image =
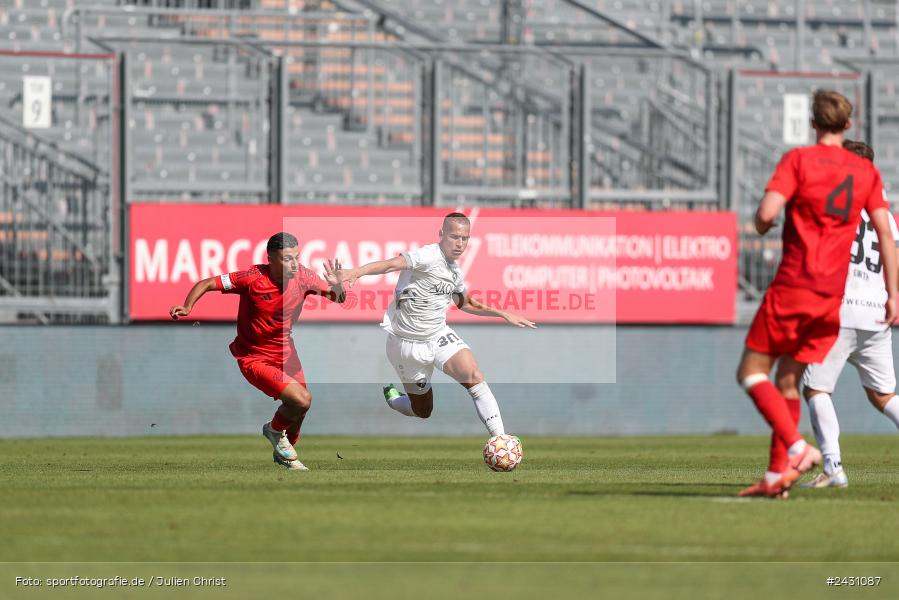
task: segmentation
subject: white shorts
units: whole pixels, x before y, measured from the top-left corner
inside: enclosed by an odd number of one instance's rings
[[[896,387],[896,380],[892,352],[891,329],[875,332],[841,327],[837,340],[821,364],[809,364],[803,377],[803,386],[827,393],[832,393],[846,361],[856,367],[863,386],[882,394],[893,393]]]
[[[431,388],[430,380],[435,366],[442,371],[447,361],[459,351],[470,347],[447,325],[430,340],[425,341],[405,339],[389,333],[386,344],[386,351],[388,359],[394,368],[403,384],[415,384],[423,395]]]

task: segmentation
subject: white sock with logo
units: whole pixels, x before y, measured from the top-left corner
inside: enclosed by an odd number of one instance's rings
[[[825,474],[832,475],[842,470],[841,457],[839,453],[835,454],[825,454],[823,461],[823,469]]]
[[[402,394],[404,395],[387,400],[387,404],[396,411],[406,416],[413,417],[417,416],[413,411],[410,398],[407,394]]]
[[[831,396],[825,393],[818,393],[810,398],[808,402],[811,423],[818,446],[823,455],[835,456],[839,463],[840,449],[839,443],[840,427]]]
[[[482,382],[467,389],[474,403],[476,411],[480,419],[487,429],[491,436],[501,435],[505,433],[503,424],[498,404],[487,383]]]
[[[882,412],[899,428],[899,396],[895,396],[887,402]]]

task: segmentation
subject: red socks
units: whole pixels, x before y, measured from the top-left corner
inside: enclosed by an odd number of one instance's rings
[[[798,431],[798,416],[800,409],[799,400],[795,398],[796,408],[795,406],[796,419],[794,420],[792,407],[770,380],[766,379],[753,385],[747,392],[753,400],[757,409],[772,428],[776,438],[788,448],[794,443],[802,438]]]
[[[293,422],[290,426],[286,431],[287,437],[292,446],[296,444],[300,436],[301,427],[305,417],[305,412],[297,421]]]
[[[300,430],[305,414],[300,417],[299,420],[291,420],[283,416],[279,408],[271,420],[272,428],[278,431],[284,431],[290,444],[295,446],[300,436]]]
[[[286,430],[287,438],[290,444],[295,446],[300,436],[300,427],[301,423],[297,423],[295,422]]]
[[[279,409],[275,413],[272,419],[271,424],[272,428],[277,431],[284,431],[288,429],[291,425],[292,421],[287,418],[283,416]]]
[[[776,434],[772,434],[768,471],[775,473],[784,473],[788,465],[788,446],[784,444]],[[797,398],[784,398],[794,423],[798,427],[801,414],[801,401]]]
[[[293,421],[283,416],[278,409],[272,419],[272,428],[278,431],[286,431],[287,438],[291,445],[296,445],[300,435],[300,430],[303,420],[304,415],[297,421]]]

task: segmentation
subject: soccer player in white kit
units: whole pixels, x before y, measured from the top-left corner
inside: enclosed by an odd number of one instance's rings
[[[862,210],[862,221],[859,226],[857,239],[853,244],[847,281],[840,313],[841,325],[839,337],[823,362],[809,365],[803,377],[804,395],[809,406],[813,430],[820,449],[824,456],[823,471],[812,481],[802,486],[809,488],[848,487],[848,479],[842,467],[839,439],[840,430],[831,395],[841,372],[847,362],[855,366],[869,401],[899,428],[899,400],[895,395],[896,381],[892,350],[891,329],[883,323],[884,303],[887,296],[880,259],[878,239],[867,213]],[[843,147],[873,162],[874,154],[870,146],[861,142],[846,140]],[[889,219],[894,239],[899,240],[899,230],[891,213]]]
[[[358,277],[402,271],[395,289],[394,297],[380,326],[387,332],[386,354],[398,375],[406,393],[402,395],[392,384],[384,388],[385,400],[392,409],[408,417],[429,418],[433,409],[432,374],[435,366],[466,388],[472,399],[478,416],[492,437],[505,433],[498,404],[485,379],[469,346],[446,324],[446,314],[451,301],[467,313],[482,316],[499,317],[518,327],[536,328],[535,324],[523,317],[487,306],[474,299],[467,293],[461,270],[457,262],[467,247],[470,235],[470,221],[463,213],[454,212],[445,216],[439,235],[439,242],[411,250],[391,259],[369,263],[354,269],[343,269],[337,273],[342,282],[352,285]]]

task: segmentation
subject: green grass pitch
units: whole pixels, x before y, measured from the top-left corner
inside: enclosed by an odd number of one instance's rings
[[[289,472],[272,464],[270,445],[260,437],[16,440],[0,441],[0,561],[4,561],[0,598],[21,562],[149,563],[154,562],[265,563],[296,561],[330,564],[295,568],[320,571],[345,569],[348,574],[306,578],[307,586],[342,578],[368,586],[366,597],[401,571],[435,578],[458,576],[460,582],[475,585],[463,572],[507,573],[504,586],[525,597],[550,579],[557,586],[620,585],[618,598],[637,585],[627,569],[646,569],[641,597],[676,597],[684,582],[676,564],[646,565],[620,563],[676,563],[690,571],[689,580],[727,584],[727,577],[754,578],[752,569],[777,569],[779,561],[868,563],[863,569],[836,569],[833,575],[878,575],[899,592],[899,567],[869,563],[899,560],[899,436],[845,436],[842,449],[851,486],[847,489],[794,490],[789,500],[737,499],[738,490],[761,475],[768,445],[762,437],[523,438],[524,461],[513,473],[491,473],[481,461],[482,438],[352,438],[308,436],[298,449],[310,472]],[[833,570],[821,565],[807,575],[818,593],[827,592],[822,576]],[[368,565],[359,563],[446,562],[459,565]],[[707,562],[760,563],[737,568]],[[494,562],[543,564],[491,567]],[[672,568],[668,587],[657,582]],[[753,590],[766,581],[760,574]]]

